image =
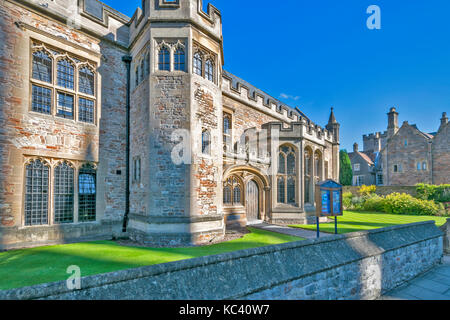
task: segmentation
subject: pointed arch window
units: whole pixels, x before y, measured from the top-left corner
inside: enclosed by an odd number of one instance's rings
[[[72,90],[74,90],[74,70],[75,70],[74,66],[71,62],[66,59],[63,59],[58,61],[57,68],[57,82],[58,86]]]
[[[231,136],[232,130],[232,118],[230,114],[226,113],[224,113],[223,116],[223,139],[224,149],[225,151],[228,145],[229,147],[230,148],[231,148],[232,142]]]
[[[209,59],[208,59],[205,64],[205,78],[210,81],[214,82],[214,69],[213,62]]]
[[[95,167],[89,164],[84,164],[79,171],[78,180],[78,184],[79,220],[81,222],[87,222],[96,220],[96,191],[97,193],[96,184],[96,172]]]
[[[305,203],[311,203],[312,199],[311,194],[311,189],[312,169],[312,153],[311,151],[309,148],[305,149],[304,164],[304,198]]]
[[[26,165],[25,190],[25,225],[29,226],[36,225],[41,225],[48,224],[49,196],[49,177],[50,167],[40,160],[35,160]]]
[[[225,206],[226,205],[242,205],[242,186],[239,181],[236,177],[230,177],[225,181],[224,186],[223,193],[224,191],[223,197]]]
[[[66,161],[57,165],[54,170],[54,223],[72,223],[74,220],[74,169]]]
[[[318,151],[316,151],[314,157],[314,167],[315,179],[315,183],[316,183],[323,180],[322,165],[322,154]]]
[[[170,52],[168,48],[164,46],[160,48],[158,59],[159,70],[162,71],[170,71]]]
[[[94,95],[94,81],[95,83],[94,76],[94,72],[91,71],[91,69],[85,66],[86,67],[82,67],[79,71],[79,91],[86,94],[90,95]]]
[[[183,48],[179,47],[178,47],[174,54],[174,67],[176,71],[185,71],[185,52]]]
[[[52,59],[45,51],[41,50],[42,51],[37,51],[33,53],[32,70],[32,75],[33,79],[34,79],[50,83],[52,82]]]
[[[297,203],[296,198],[296,159],[295,150],[289,146],[285,145],[280,147],[279,154],[278,181],[277,179],[278,197],[278,203],[289,204],[294,205]]]
[[[202,133],[202,153],[205,155],[210,155],[211,149],[211,145],[210,147],[211,142],[211,138],[209,130],[203,130]]]
[[[194,55],[194,64],[193,62],[194,73],[198,75],[202,76],[203,63],[201,54],[200,52],[196,52]]]

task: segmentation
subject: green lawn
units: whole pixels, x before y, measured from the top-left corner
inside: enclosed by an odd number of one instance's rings
[[[59,245],[0,252],[0,290],[15,288],[43,283],[65,280],[71,275],[66,273],[67,267],[71,265],[76,265],[80,267],[82,276],[85,276],[176,261],[240,250],[302,240],[302,238],[249,228],[251,232],[242,238],[214,245],[199,247],[177,248],[146,248],[121,246],[112,241],[104,241]]]
[[[445,224],[447,217],[422,216],[406,215],[388,214],[382,213],[364,212],[344,211],[344,215],[342,217],[338,217],[338,234],[380,228],[397,225],[434,220],[437,226]],[[332,223],[320,223],[320,231],[327,233],[335,233],[335,225],[333,221]],[[316,225],[291,225],[291,227],[301,228],[311,230],[316,230]]]

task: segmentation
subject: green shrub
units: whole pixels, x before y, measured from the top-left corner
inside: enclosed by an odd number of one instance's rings
[[[345,210],[348,210],[352,208],[352,200],[353,196],[352,192],[344,192],[343,195],[343,206]]]
[[[434,201],[430,200],[423,200],[415,198],[408,194],[402,193],[392,193],[384,198],[383,205],[383,211],[387,213],[400,214],[423,215],[438,215],[443,213],[442,206],[437,205]]]
[[[421,183],[416,185],[417,197],[418,198],[424,200],[432,200],[440,202],[449,202],[450,200],[450,184],[434,185],[430,185]]]
[[[385,198],[374,194],[374,195],[369,196],[365,197],[365,200],[362,206],[363,210],[368,211],[383,212],[384,210],[384,206]]]
[[[375,193],[376,191],[376,186],[372,185],[371,186],[361,185],[363,186],[359,187],[358,192],[361,196],[369,196]]]

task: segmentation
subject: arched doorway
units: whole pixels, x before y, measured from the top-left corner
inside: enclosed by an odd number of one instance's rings
[[[260,218],[260,204],[259,202],[260,196],[258,184],[252,179],[247,183],[246,194],[246,213],[247,221],[249,222],[253,221],[261,219]]]

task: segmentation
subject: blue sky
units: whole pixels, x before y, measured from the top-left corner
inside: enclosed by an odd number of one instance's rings
[[[341,123],[341,146],[351,151],[354,142],[362,143],[362,134],[385,130],[387,125],[387,112],[391,106],[398,107],[400,126],[405,119],[411,124],[417,124],[422,131],[429,132],[437,131],[442,112],[450,113],[450,25],[449,20],[450,0],[339,0],[320,0],[310,1],[288,0],[279,1],[263,0],[214,0],[210,2],[222,12],[225,60],[224,68],[291,106],[298,106],[315,122],[324,126],[328,119],[330,107],[334,107],[337,120]],[[131,17],[141,0],[106,0],[105,3]],[[381,12],[381,30],[369,30],[366,26],[368,5],[379,5]]]

